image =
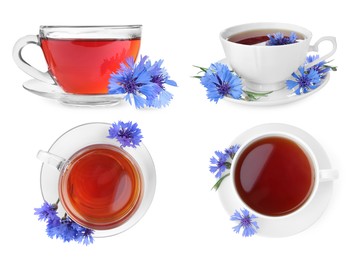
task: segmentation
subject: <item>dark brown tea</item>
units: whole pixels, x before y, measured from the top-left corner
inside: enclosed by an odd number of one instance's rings
[[[251,208],[259,213],[270,216],[282,216],[293,212],[303,205],[309,197],[314,185],[314,169],[305,151],[297,144],[293,141],[289,139],[281,137],[265,137],[250,144],[240,155],[236,164],[234,176],[235,186],[241,199]]]
[[[133,158],[124,151],[114,146],[102,144],[89,146],[81,150],[73,156],[65,170],[61,175],[59,184],[60,200],[69,216],[78,223],[89,228],[99,230],[110,229],[119,226],[128,220],[133,214],[138,207],[141,198],[142,190],[142,181],[139,168]]]
[[[269,40],[268,34],[273,34],[279,32],[283,33],[284,37],[289,37],[291,33],[291,31],[284,30],[280,29],[266,29],[264,30],[255,30],[247,31],[232,35],[228,38],[228,42],[229,41],[236,43],[247,45],[253,45],[260,44],[262,45]],[[297,40],[303,40],[304,36],[303,35],[296,32],[295,32],[297,36]]]

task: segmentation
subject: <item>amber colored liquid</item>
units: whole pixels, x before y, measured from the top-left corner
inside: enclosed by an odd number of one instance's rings
[[[255,30],[247,31],[232,35],[228,37],[228,41],[230,41],[236,43],[247,45],[253,45],[263,43],[268,41],[269,39],[268,34],[273,34],[279,32],[283,33],[285,37],[289,37],[291,32],[291,31],[284,30],[280,29],[271,29],[269,30]],[[297,40],[301,40],[305,38],[304,37],[303,35],[296,32]]]
[[[142,181],[139,168],[134,159],[125,152],[120,149],[110,145],[93,145],[83,149],[74,155],[60,178],[59,187],[60,200],[66,211],[71,218],[78,223],[91,229],[102,230],[114,228],[126,222],[133,214],[138,207],[141,198],[142,190]]]
[[[234,179],[236,188],[243,201],[251,208],[259,213],[270,216],[282,216],[293,212],[303,205],[309,197],[312,191],[314,184],[314,172],[312,164],[306,154],[299,145],[289,139],[280,137],[267,137],[250,144],[241,154],[235,167]]]
[[[41,39],[41,46],[48,65],[49,72],[66,93],[83,94],[104,94],[108,92],[108,86],[111,73],[120,68],[120,64],[125,61],[129,56],[135,59],[138,54],[140,46],[140,37],[133,39]]]

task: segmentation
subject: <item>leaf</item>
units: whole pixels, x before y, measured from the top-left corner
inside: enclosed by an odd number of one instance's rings
[[[217,191],[221,184],[224,179],[230,175],[230,173],[223,175],[215,184],[212,188],[213,190],[214,188],[216,192]]]

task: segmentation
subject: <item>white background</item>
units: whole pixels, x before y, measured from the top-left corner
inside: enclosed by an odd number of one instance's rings
[[[113,1],[35,1],[2,1],[0,5],[2,30],[0,63],[2,84],[1,89],[1,125],[0,144],[1,150],[0,215],[2,240],[0,254],[1,259],[25,257],[29,259],[154,259],[249,259],[269,258],[274,259],[336,259],[337,254],[344,255],[344,259],[351,259],[350,243],[352,210],[351,205],[352,189],[351,164],[351,107],[351,34],[350,30],[351,18],[350,9],[336,1],[271,1],[159,1],[155,0]],[[98,121],[111,123],[120,120],[131,120],[137,122],[143,130],[144,141],[154,160],[157,172],[157,189],[153,203],[144,218],[133,228],[117,236],[97,240],[89,247],[48,238],[45,233],[45,224],[36,220],[32,209],[42,204],[39,176],[41,164],[35,157],[39,149],[47,149],[62,133],[79,124]],[[269,122],[286,123],[299,127],[316,137],[326,149],[331,159],[332,165],[340,170],[340,179],[335,182],[333,195],[325,213],[311,228],[294,236],[276,239],[261,237],[244,238],[232,232],[229,217],[223,209],[216,193],[210,190],[215,180],[208,170],[209,160],[215,150],[224,148],[238,135],[250,127]],[[137,110],[126,103],[114,107],[100,108],[80,108],[67,106],[32,94],[22,88],[22,83],[31,78],[16,67],[11,57],[12,47],[17,39],[28,34],[37,34],[40,25],[92,25],[143,24],[141,54],[148,54],[152,60],[164,59],[164,64],[172,78],[180,87],[171,89],[174,99],[168,108],[160,110]],[[221,30],[232,25],[262,21],[273,21],[293,23],[307,28],[313,32],[313,42],[323,35],[337,36],[338,48],[333,64],[339,66],[338,72],[331,73],[331,80],[321,91],[299,102],[275,107],[249,107],[221,101],[217,104],[209,102],[199,81],[190,77],[198,71],[192,65],[208,66],[224,57],[218,35]],[[32,64],[44,67],[40,48],[28,47],[27,52]]]

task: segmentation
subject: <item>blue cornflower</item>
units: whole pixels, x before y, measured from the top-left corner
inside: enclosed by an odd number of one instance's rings
[[[211,173],[216,173],[215,177],[217,178],[221,178],[224,171],[229,168],[229,164],[227,161],[229,158],[229,154],[218,151],[215,151],[215,155],[219,158],[218,159],[213,156],[212,158],[211,156],[210,163],[212,164],[214,164],[209,167]]]
[[[56,216],[53,218],[48,220],[47,223],[46,232],[49,237],[52,238],[56,237],[57,239],[59,236],[58,229],[61,224],[61,220],[60,217]]]
[[[229,155],[231,159],[232,157],[232,160],[240,147],[238,144],[236,144],[229,147],[230,148],[225,149],[225,153]]]
[[[51,238],[60,238],[65,242],[69,242],[73,240],[83,244],[87,245],[94,242],[92,235],[94,232],[93,230],[83,227],[76,223],[69,217],[65,214],[65,218],[60,218],[57,214],[57,204],[53,204],[51,205],[45,201],[41,208],[35,208],[35,215],[39,215],[39,220],[45,220],[47,224],[46,231],[47,235]]]
[[[109,134],[108,138],[113,139],[117,139],[121,145],[121,147],[129,147],[136,148],[136,146],[140,144],[141,140],[143,137],[137,123],[133,123],[133,125],[131,121],[125,123],[121,121],[118,121],[118,123],[113,123],[109,130]]]
[[[292,75],[294,78],[294,80],[287,80],[286,82],[287,88],[291,90],[292,89],[296,88],[295,92],[298,96],[299,95],[303,93],[306,93],[319,87],[321,83],[321,79],[319,74],[315,69],[311,68],[306,71],[303,66],[300,66],[298,70],[299,70],[300,75],[293,73]]]
[[[126,59],[127,65],[123,63],[120,64],[120,69],[116,73],[112,73],[109,80],[108,91],[109,94],[126,94],[125,100],[132,104],[132,96],[134,101],[136,108],[142,108],[147,104],[147,100],[152,100],[158,96],[158,90],[153,82],[151,82],[151,76],[149,72],[148,72],[144,63],[145,63],[148,57],[146,56],[141,56],[141,61],[137,64],[135,63],[132,57]]]
[[[65,217],[61,219],[61,221],[60,225],[56,228],[56,232],[57,232],[56,236],[60,238],[65,242],[69,242],[76,239],[77,233],[76,229],[75,228],[75,224],[69,217]]]
[[[234,232],[239,233],[242,227],[243,231],[242,236],[247,237],[249,237],[257,233],[257,229],[259,229],[259,227],[256,221],[253,221],[253,219],[257,218],[254,214],[250,214],[248,210],[244,209],[241,209],[242,214],[236,210],[234,214],[231,216],[230,220],[235,221],[239,221],[239,223],[237,226],[233,227]]]
[[[326,61],[322,61],[308,69],[308,71],[311,69],[313,69],[317,71],[321,79],[323,79],[326,77],[326,73],[328,73],[331,69],[330,67],[324,66],[328,63]],[[320,58],[318,54],[316,55],[310,55],[306,57],[306,61],[305,64],[308,64]]]
[[[94,242],[94,240],[92,236],[95,231],[81,226],[75,222],[70,218],[71,217],[66,216],[61,219],[58,217],[51,221],[48,221],[46,230],[47,234],[50,238],[59,238],[66,242],[74,241],[88,245]]]
[[[44,221],[55,219],[57,216],[57,204],[49,204],[48,202],[44,201],[43,205],[39,208],[36,208],[34,209],[35,211],[34,215],[38,215],[38,220],[41,221],[43,220]]]
[[[149,106],[159,108],[169,105],[169,103],[171,100],[173,96],[171,93],[166,90],[165,85],[165,84],[176,87],[177,85],[175,81],[169,79],[169,76],[165,68],[161,67],[163,62],[163,60],[156,61],[152,66],[151,61],[148,60],[145,65],[146,69],[150,73],[151,77],[151,82],[155,84],[157,89],[158,95],[157,97],[151,100],[147,100],[147,106]]]
[[[226,65],[219,63],[213,63],[206,72],[202,78],[201,76],[201,82],[203,86],[207,89],[207,95],[210,101],[214,101],[217,103],[219,99],[221,99],[226,96],[230,96],[235,99],[240,99],[242,94],[242,82],[240,78],[229,70],[229,69]]]
[[[94,234],[94,230],[87,228],[81,226],[75,223],[74,224],[74,229],[75,229],[77,233],[76,234],[75,241],[77,241],[79,243],[83,243],[84,245],[88,245],[93,243],[94,241],[94,239],[92,235]]]
[[[284,36],[283,33],[279,32],[272,34],[268,34],[269,39],[266,44],[266,45],[270,46],[281,45],[285,45],[295,43],[297,39],[297,35],[293,32],[291,32],[289,38],[288,36]]]

